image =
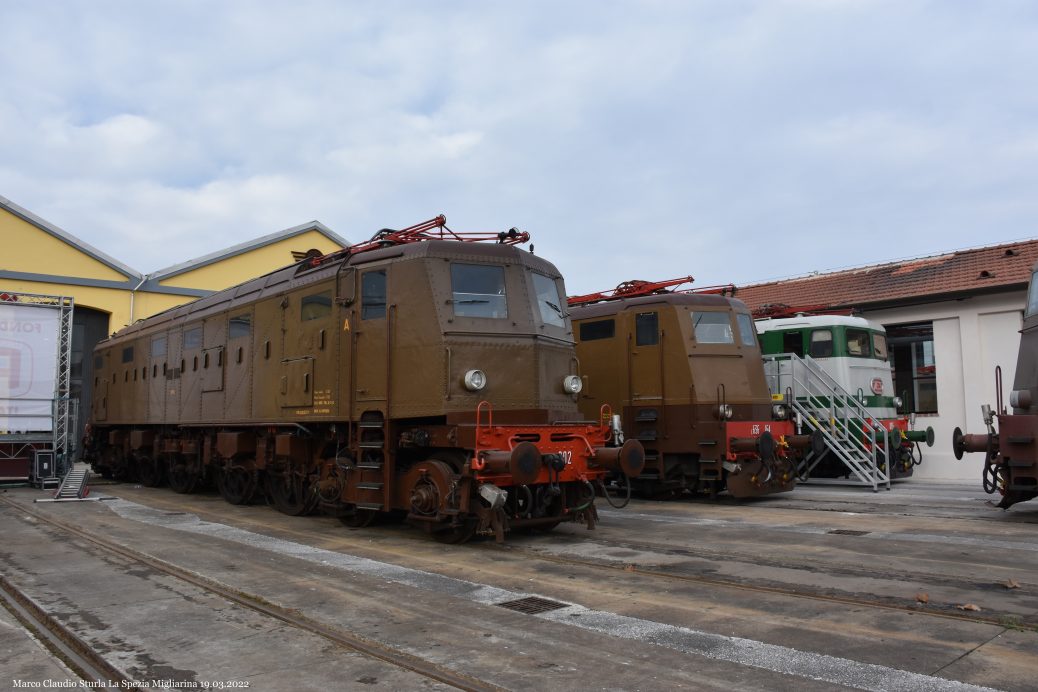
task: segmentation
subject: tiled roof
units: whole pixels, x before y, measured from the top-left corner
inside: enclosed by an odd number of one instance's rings
[[[968,293],[1018,289],[1026,286],[1038,258],[1038,239],[958,251],[941,255],[868,266],[834,272],[739,287],[736,297],[742,300],[753,310],[768,304],[783,304],[791,306],[825,305],[832,306],[861,307],[869,304],[907,301]]]

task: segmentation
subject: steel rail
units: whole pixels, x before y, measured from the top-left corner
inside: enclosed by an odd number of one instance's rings
[[[0,604],[56,658],[82,680],[93,683],[103,682],[103,685],[91,685],[91,689],[112,689],[135,690],[140,688],[129,682],[126,675],[108,662],[69,628],[48,613],[6,577],[0,574]]]
[[[501,692],[504,688],[418,657],[355,634],[317,622],[299,613],[272,603],[258,596],[230,587],[158,558],[100,537],[21,505],[1,496],[0,501],[35,519],[82,539],[110,553],[144,565],[256,612],[330,641],[342,647],[409,671],[466,692]]]

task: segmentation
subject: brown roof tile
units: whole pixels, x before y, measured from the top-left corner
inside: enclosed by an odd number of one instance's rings
[[[859,307],[871,304],[933,297],[966,292],[1019,288],[1027,284],[1033,268],[1038,260],[1038,239],[967,250],[935,256],[869,266],[810,276],[739,287],[735,297],[743,300],[753,311],[766,304],[783,304],[791,306],[824,305],[846,307]]]

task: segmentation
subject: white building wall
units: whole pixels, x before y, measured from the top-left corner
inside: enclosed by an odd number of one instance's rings
[[[1008,398],[1013,385],[1026,292],[1022,290],[959,300],[862,312],[862,316],[888,326],[933,321],[938,414],[922,414],[917,417],[916,428],[933,427],[936,439],[934,448],[923,447],[923,464],[915,469],[915,478],[980,482],[983,455],[969,453],[958,462],[952,453],[951,442],[953,430],[958,427],[968,434],[986,432],[980,409],[982,404],[996,405],[995,368],[1000,365],[1002,372],[1004,405],[1008,406]]]

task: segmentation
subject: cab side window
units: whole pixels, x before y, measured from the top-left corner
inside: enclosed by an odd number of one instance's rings
[[[794,354],[803,358],[804,352],[803,332],[799,331],[782,332],[783,347],[781,352]]]
[[[384,269],[370,271],[363,273],[361,279],[361,320],[385,318],[386,311],[387,296],[386,285],[386,271]]]
[[[737,313],[736,316],[740,334],[740,340],[742,345],[752,347],[756,345],[756,331],[752,317],[748,314],[744,313]]]
[[[832,357],[834,352],[833,347],[833,335],[831,330],[827,329],[820,329],[811,332],[810,352],[810,356],[818,358],[825,357]]]
[[[641,313],[636,315],[636,345],[640,346],[655,345],[659,343],[658,320],[658,314],[655,312]]]
[[[613,319],[590,322],[584,322],[579,325],[579,339],[581,342],[605,339],[614,337],[615,333],[615,323]]]

